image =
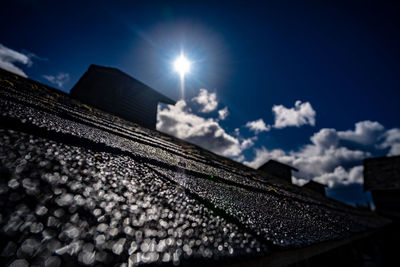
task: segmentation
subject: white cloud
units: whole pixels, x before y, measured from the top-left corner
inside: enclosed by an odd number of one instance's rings
[[[376,147],[383,149],[389,148],[388,156],[400,155],[400,129],[398,128],[394,128],[385,132],[380,138],[380,139],[384,141]]]
[[[292,159],[290,163],[294,166],[300,170],[296,175],[301,178],[309,179],[309,180],[317,176],[323,175],[325,173],[332,171],[335,167],[343,165],[352,165],[360,163],[363,159],[370,156],[369,152],[358,150],[352,150],[348,148],[344,147],[331,147],[327,149],[323,148],[313,145],[308,145],[299,151],[290,153],[291,159]]]
[[[303,125],[310,125],[315,126],[315,119],[316,113],[309,102],[302,103],[301,101],[296,101],[294,108],[287,108],[282,105],[274,105],[272,109],[274,113],[275,119],[274,127],[279,129],[284,128],[290,126],[294,126],[299,127]]]
[[[326,148],[328,148],[332,146],[336,147],[338,145],[339,141],[339,137],[337,131],[334,129],[325,128],[323,129],[313,135],[310,140],[314,144],[319,147]]]
[[[68,82],[70,79],[70,77],[68,73],[58,73],[58,74],[54,76],[52,75],[43,75],[43,77],[51,83],[56,85],[60,88],[62,88],[66,82]]]
[[[348,163],[359,164],[365,157],[369,155],[368,152],[350,150],[344,147],[335,148],[334,145],[327,149],[314,144],[308,145],[298,151],[294,151],[286,152],[280,149],[269,150],[264,147],[260,149],[256,149],[256,155],[251,162],[246,161],[242,163],[254,168],[257,168],[270,159],[274,159],[286,164],[299,168],[299,173],[295,172],[292,178],[292,182],[298,186],[302,186],[312,179],[323,184],[333,187],[340,184],[346,184],[357,183],[362,184],[363,181],[362,166],[357,165],[353,167],[348,171],[342,166]]]
[[[245,127],[249,128],[252,132],[253,131],[257,134],[264,131],[269,131],[271,127],[268,125],[266,125],[264,121],[261,118],[255,121],[251,121],[246,123]]]
[[[2,68],[9,71],[22,76],[27,77],[26,73],[19,67],[15,64],[20,64],[25,65],[29,67],[32,63],[28,55],[18,52],[5,46],[1,44],[0,45],[0,68]]]
[[[366,120],[368,121],[362,121],[355,124],[355,130],[340,131],[339,130],[338,135],[342,140],[346,140],[365,145],[370,145],[375,143],[377,139],[377,137],[384,131],[384,127],[379,123],[370,121]]]
[[[373,129],[378,130],[380,124],[364,121],[355,124],[355,131],[338,131],[334,129],[322,129],[314,134],[310,139],[311,143],[293,151],[286,151],[279,149],[274,149],[270,150],[264,147],[255,149],[255,154],[254,159],[243,163],[256,169],[270,159],[274,159],[298,168],[299,172],[294,173],[295,178],[294,181],[298,184],[304,184],[304,182],[313,179],[332,187],[338,184],[362,183],[362,170],[359,166],[364,158],[371,157],[372,153],[368,145],[372,142],[369,138],[375,135],[375,142],[378,142],[379,136],[372,134]],[[398,132],[392,129],[388,131],[384,138],[382,148],[396,147],[392,145],[400,143],[400,129]],[[341,139],[352,142],[365,145],[359,149],[353,149],[340,143]],[[350,132],[358,137],[353,139],[353,137]],[[359,129],[364,129],[357,132],[357,124]]]
[[[357,150],[351,150],[345,147],[336,147],[332,146],[328,148],[321,147],[312,143],[311,145],[307,145],[297,151],[292,151],[286,152],[280,149],[269,150],[264,147],[255,150],[255,156],[252,161],[246,161],[243,163],[256,169],[270,159],[274,159],[286,164],[293,166],[299,169],[299,172],[295,173],[296,178],[310,180],[314,178],[330,172],[336,167],[345,164],[353,164],[361,162],[366,157],[370,155],[368,152]]]
[[[299,172],[294,173],[294,182],[297,184],[302,184],[306,181],[313,179],[332,187],[341,184],[362,183],[362,160],[368,157],[377,156],[375,149],[381,150],[388,149],[388,155],[400,155],[400,128],[395,128],[387,130],[378,122],[366,121],[362,121],[355,124],[354,130],[338,131],[334,129],[325,128],[320,130],[310,137],[311,142],[294,151],[286,151],[279,149],[274,149],[270,150],[264,147],[256,148],[254,158],[250,161],[244,161],[245,164],[256,169],[270,159],[274,159],[298,168]],[[356,150],[352,144],[358,144]]]
[[[221,127],[216,119],[209,118],[207,119],[191,113],[191,111],[184,100],[180,100],[174,105],[169,105],[163,109],[159,107],[157,117],[157,123],[156,127],[158,130],[175,136],[198,145],[204,148],[224,156],[239,156],[243,150],[248,148],[253,144],[248,140],[246,139],[241,142],[237,137],[227,134],[225,130]]]
[[[156,126],[157,130],[164,132],[185,140],[191,142],[220,155],[231,157],[238,161],[244,161],[245,157],[241,153],[245,150],[253,146],[255,141],[257,140],[257,136],[247,138],[243,138],[240,134],[239,128],[235,128],[234,133],[228,134],[222,127],[219,122],[227,117],[229,113],[227,106],[218,111],[218,117],[206,118],[192,112],[189,106],[193,103],[204,104],[203,107],[207,107],[207,104],[211,102],[214,109],[218,104],[217,102],[213,103],[216,99],[216,93],[211,94],[205,89],[200,89],[199,95],[193,98],[191,103],[184,100],[180,100],[174,105],[168,105],[163,108],[158,107],[157,122]],[[209,99],[207,103],[204,99]],[[205,108],[209,110],[212,108]],[[204,110],[199,111],[203,112]]]
[[[205,89],[200,89],[200,91],[199,95],[193,98],[192,101],[194,101],[202,106],[200,112],[204,113],[208,113],[213,111],[217,108],[218,104],[217,100],[216,99],[216,93],[210,93]]]
[[[220,110],[218,110],[219,119],[221,120],[225,120],[229,114],[228,108],[226,107]]]
[[[245,156],[244,155],[240,155],[237,157],[233,159],[238,162],[243,162],[245,160]]]
[[[241,141],[241,149],[244,150],[245,150],[253,146],[254,145],[254,141],[258,140],[257,139],[257,136],[255,136],[251,138],[243,139]]]
[[[356,183],[359,184],[363,184],[363,167],[364,166],[360,165],[352,168],[348,171],[347,171],[341,166],[336,167],[333,172],[328,173],[324,173],[324,174],[313,179],[316,181],[326,185],[331,188],[339,184],[343,185],[347,185]]]

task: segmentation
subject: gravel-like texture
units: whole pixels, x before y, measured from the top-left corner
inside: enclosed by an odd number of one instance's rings
[[[0,130],[0,155],[8,155],[1,158],[0,202],[1,208],[2,256],[7,258],[5,262],[23,259],[32,264],[50,261],[54,264],[64,262],[70,265],[83,264],[137,263],[179,263],[194,259],[211,259],[215,260],[239,255],[244,256],[254,256],[267,251],[267,246],[259,242],[255,238],[187,194],[182,190],[147,167],[129,157],[62,144],[11,130]]]
[[[0,264],[14,266],[42,266],[111,265],[166,264],[201,265],[211,263],[224,263],[269,255],[275,251],[303,247],[324,241],[346,238],[354,234],[385,226],[388,221],[289,184],[267,173],[262,173],[178,139],[124,120],[81,103],[54,89],[4,71],[0,71]]]

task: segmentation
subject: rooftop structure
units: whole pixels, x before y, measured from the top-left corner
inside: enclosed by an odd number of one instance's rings
[[[286,181],[290,183],[292,182],[291,180],[292,174],[292,170],[297,171],[299,170],[293,167],[271,159],[260,167],[257,169],[268,173],[269,173]]]
[[[391,157],[372,158],[364,160],[364,190],[370,190],[372,194],[373,200],[377,211],[385,215],[400,218],[400,156],[395,156]]]
[[[302,188],[306,188],[311,190],[321,195],[325,196],[326,192],[325,191],[325,187],[327,187],[323,184],[316,182],[312,180],[306,184],[302,186]]]
[[[384,157],[365,159],[364,162],[364,190],[385,190],[400,189],[400,156],[394,156],[392,157]]]
[[[80,79],[77,83],[71,90],[71,96],[84,102],[92,106],[111,113],[125,119],[139,124],[151,129],[155,129],[157,108],[158,103],[161,102],[168,104],[176,104],[174,101],[163,95],[141,82],[137,80],[117,69],[103,66],[91,65],[87,71]]]
[[[223,264],[283,266],[311,259],[342,247],[354,254],[347,246],[358,240],[364,242],[376,232],[389,224],[390,220],[337,202],[290,184],[273,175],[255,170],[176,138],[131,122],[95,108],[47,86],[0,69],[0,259],[0,265],[23,266],[33,265],[58,266],[92,265],[97,266],[131,266],[151,264],[175,264],[190,265]],[[343,257],[333,257],[337,260],[350,260]]]

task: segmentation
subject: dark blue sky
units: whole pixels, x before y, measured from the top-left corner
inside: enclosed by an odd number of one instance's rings
[[[242,126],[261,117],[268,124],[274,124],[274,115],[271,109],[275,104],[293,108],[295,101],[309,102],[316,113],[316,126],[288,127],[259,134],[254,148],[297,150],[310,142],[310,137],[323,128],[333,128],[339,131],[354,130],[355,123],[366,120],[378,122],[387,129],[400,127],[400,97],[400,63],[399,5],[381,1],[310,1],[301,4],[296,1],[161,1],[127,1],[118,4],[102,1],[3,1],[0,19],[0,43],[16,51],[35,54],[30,67],[25,66],[24,71],[30,78],[48,83],[42,76],[68,72],[70,78],[61,89],[68,92],[91,63],[116,67],[146,83],[177,101],[180,96],[178,75],[172,70],[172,63],[182,48],[193,62],[191,74],[186,77],[186,99],[192,99],[203,88],[216,93],[221,107],[228,106],[230,116],[220,123],[227,133],[233,135],[233,130],[240,127],[244,139],[251,136],[250,131]],[[256,153],[252,148],[242,152],[249,162]],[[371,155],[385,155],[387,150],[375,151]]]

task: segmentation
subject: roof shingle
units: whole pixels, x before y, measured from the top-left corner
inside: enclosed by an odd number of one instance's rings
[[[325,241],[343,239],[358,233],[381,227],[389,223],[386,219],[353,208],[284,182],[273,176],[257,171],[178,139],[124,120],[81,103],[47,86],[0,70],[0,144],[1,181],[0,190],[1,216],[1,233],[0,250],[7,251],[1,258],[2,264],[23,260],[30,263],[47,261],[72,265],[81,264],[107,265],[126,262],[134,264],[151,263],[198,263],[265,257],[277,251],[303,247]]]

